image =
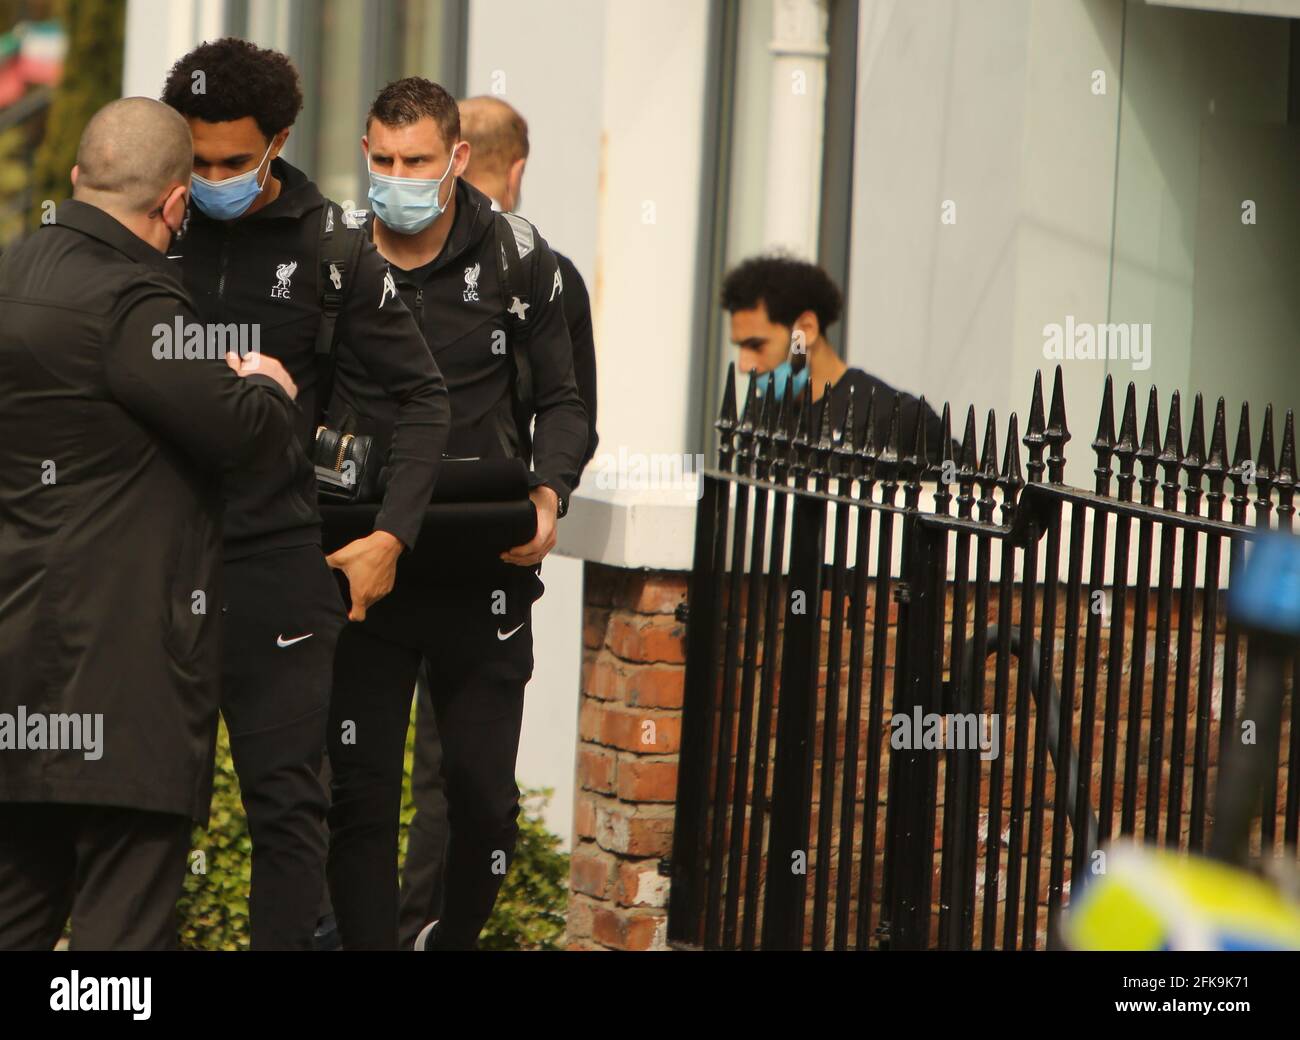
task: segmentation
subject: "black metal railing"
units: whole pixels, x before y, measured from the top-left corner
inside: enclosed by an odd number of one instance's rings
[[[1065,485],[1067,429],[1062,374],[1058,366],[1048,409],[1038,375],[1023,439],[1013,412],[1000,465],[996,417],[989,413],[978,457],[975,409],[968,409],[956,459],[945,405],[940,446],[928,452],[922,406],[914,430],[903,432],[901,399],[850,401],[838,441],[828,420],[829,394],[780,400],[754,378],[738,412],[734,371],[729,374],[720,418],[718,467],[703,476],[689,604],[685,706],[671,878],[669,939],[678,946],[714,948],[1035,948],[1055,944],[1071,886],[1104,867],[1105,844],[1120,835],[1202,852],[1212,820],[1210,785],[1232,732],[1250,647],[1223,610],[1223,586],[1258,528],[1292,528],[1297,477],[1293,415],[1287,411],[1280,460],[1275,463],[1272,407],[1266,408],[1259,452],[1252,453],[1249,410],[1243,406],[1232,464],[1228,464],[1224,400],[1218,399],[1207,448],[1203,399],[1197,394],[1185,447],[1180,398],[1172,394],[1162,442],[1158,393],[1151,387],[1140,438],[1136,387],[1128,386],[1116,437],[1112,382],[1107,377],[1096,438],[1095,488],[1089,491]],[[1300,816],[1300,731],[1285,722],[1253,839],[1254,855],[1295,854]],[[875,443],[876,411],[891,410],[884,444]]]

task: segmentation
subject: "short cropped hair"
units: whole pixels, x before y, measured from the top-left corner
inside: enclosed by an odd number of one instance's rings
[[[813,311],[823,332],[841,317],[843,304],[841,292],[823,268],[786,254],[772,253],[746,259],[725,275],[721,293],[721,305],[729,312],[752,309],[761,302],[765,305],[770,321],[791,328],[802,312]]]
[[[232,121],[251,116],[267,140],[294,124],[304,104],[297,71],[287,56],[274,50],[260,48],[246,40],[229,37],[212,42],[204,42],[171,66],[161,99],[185,117],[215,123]]]
[[[164,104],[149,98],[131,97],[110,102],[93,115],[81,133],[76,158],[78,174],[72,197],[96,206],[137,214],[149,211],[171,185],[189,185],[192,170],[193,146],[189,128],[182,117]]]
[[[515,108],[499,98],[488,96],[478,96],[460,101],[462,134],[471,147],[470,168],[486,169],[498,174],[506,173],[514,163],[529,156],[530,148],[527,122]]]
[[[459,110],[455,100],[442,86],[421,77],[407,77],[388,84],[374,100],[367,116],[367,133],[373,120],[390,127],[400,127],[412,124],[423,118],[433,119],[448,146],[453,146],[460,138],[461,130]]]

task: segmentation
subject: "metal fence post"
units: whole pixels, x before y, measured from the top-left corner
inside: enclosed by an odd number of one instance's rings
[[[821,499],[798,497],[795,501],[777,717],[776,740],[762,937],[763,949],[801,949],[803,937],[804,906],[810,855],[809,846],[813,733],[815,728],[820,644],[822,585],[822,556],[825,537],[826,505]]]
[[[934,845],[934,801],[937,759],[927,757],[938,753],[922,747],[921,738],[925,717],[941,709],[940,664],[943,642],[944,583],[947,531],[932,529],[913,516],[908,541],[907,596],[900,606],[899,630],[906,633],[894,663],[902,674],[893,713],[911,718],[909,747],[895,748],[890,734],[892,778],[889,795],[885,870],[890,878],[890,948],[902,950],[923,949],[928,945]],[[918,711],[923,725],[916,725]]]
[[[730,484],[717,476],[705,475],[696,521],[694,566],[689,586],[683,724],[670,874],[672,878],[669,899],[669,941],[697,945],[702,941],[707,852],[704,841],[709,806],[708,791],[713,714],[712,705],[717,678],[716,635],[721,622],[721,605],[716,599],[716,572],[726,564],[717,554],[718,535],[725,527],[729,504]]]

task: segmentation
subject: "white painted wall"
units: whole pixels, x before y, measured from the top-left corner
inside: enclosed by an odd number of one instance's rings
[[[470,7],[467,65],[467,94],[496,94],[517,108],[528,122],[531,152],[524,179],[520,212],[538,227],[549,244],[573,260],[591,292],[596,274],[596,258],[602,87],[605,63],[604,42],[607,3],[602,0],[474,0]]]
[[[595,292],[605,4],[600,0],[478,0],[470,5],[467,74],[467,95],[496,94],[517,108],[529,123],[530,150],[519,211],[537,226],[550,245],[573,260],[594,299]],[[526,692],[524,722],[516,772],[523,785],[555,789],[544,814],[548,827],[568,845],[571,838],[582,648],[582,561],[555,553],[544,563],[542,577],[547,590],[533,613],[534,674]],[[619,402],[602,398],[601,414]]]
[[[1012,409],[1025,418],[1034,371],[1042,362],[1042,325],[1071,313],[1106,313],[1113,192],[1121,5],[1115,0],[1021,0],[975,5],[956,0],[863,0],[860,21],[858,101],[846,353],[849,360],[905,390],[953,402],[958,426],[966,403],[975,403],[982,433],[984,412],[994,407],[1003,421]],[[1104,370],[1070,372],[1068,398],[1073,416],[1094,415]],[[1091,93],[1092,70],[1106,72],[1107,94]],[[956,223],[941,224],[941,206],[955,203]],[[1087,479],[1086,465],[1073,479]]]
[[[687,438],[685,381],[691,370],[693,283],[698,211],[706,5],[690,0],[476,0],[470,7],[467,92],[497,93],[520,110],[529,122],[531,151],[520,208],[553,246],[573,259],[591,292],[598,364],[600,452],[681,452]],[[554,555],[543,567],[547,593],[534,614],[535,673],[527,692],[518,774],[523,783],[556,789],[546,815],[548,826],[567,841],[571,833],[581,654],[581,561]],[[567,521],[561,521],[562,548],[574,556],[597,556],[601,550],[592,540],[565,535]],[[593,483],[598,458],[586,480]]]

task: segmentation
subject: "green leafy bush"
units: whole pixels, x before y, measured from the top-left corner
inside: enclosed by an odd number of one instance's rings
[[[68,50],[64,63],[63,77],[54,94],[43,139],[34,157],[32,175],[32,228],[36,227],[43,215],[42,204],[45,200],[59,202],[71,196],[69,173],[74,164],[81,132],[92,115],[104,105],[120,96],[123,73],[127,0],[60,0],[54,10],[68,37]]]
[[[219,729],[211,818],[207,831],[196,828],[184,890],[179,906],[181,948],[193,950],[244,950],[249,947],[248,894],[251,865],[251,842],[229,749],[228,736],[223,722]],[[568,856],[557,850],[561,839],[547,829],[540,815],[553,791],[526,789],[523,794],[519,823],[520,833],[515,858],[479,944],[486,950],[540,950],[561,948],[567,899]],[[414,727],[408,730],[399,853],[405,855],[409,823],[414,814],[409,781]]]
[[[180,923],[180,944],[182,949],[209,950],[247,950],[249,943],[248,894],[251,868],[251,842],[238,784],[230,754],[227,730],[223,720],[219,727],[211,813],[208,829],[195,828],[189,869],[178,908]]]

